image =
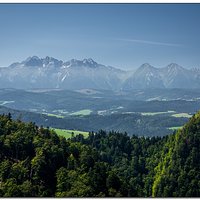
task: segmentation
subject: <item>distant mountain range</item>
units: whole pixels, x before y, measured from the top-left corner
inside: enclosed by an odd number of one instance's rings
[[[200,88],[200,71],[192,69],[192,70],[187,69],[180,66],[178,64],[172,63],[167,66],[163,68],[156,68],[147,63],[145,63],[137,69],[133,75],[126,80],[123,84],[123,89],[129,90],[132,89],[136,89],[157,88]]]
[[[7,67],[0,68],[0,88],[15,88],[22,89],[45,88],[57,88],[74,90],[88,88],[95,89],[118,90],[147,89],[145,88],[200,88],[200,69],[192,69],[190,70],[178,65],[179,64],[172,63],[163,68],[156,68],[147,63],[143,64],[135,71],[126,71],[113,67],[100,64],[91,59],[78,60],[74,59],[64,62],[51,57],[39,58],[36,56],[32,56],[21,62],[14,63]]]

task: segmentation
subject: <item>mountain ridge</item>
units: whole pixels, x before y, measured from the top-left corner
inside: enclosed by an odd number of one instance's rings
[[[142,64],[136,71],[127,71],[114,67],[101,64],[98,63],[91,58],[83,59],[84,60],[73,59],[66,61],[59,60],[55,58],[47,56],[44,58],[40,58],[37,56],[32,56],[21,62],[16,62],[6,67],[0,68],[0,75],[1,79],[0,82],[1,88],[10,87],[22,89],[45,88],[61,88],[74,90],[75,89],[82,89],[86,88],[95,89],[125,90],[152,88],[200,88],[200,70],[187,69],[175,63],[173,63],[161,68],[157,68],[147,63]]]

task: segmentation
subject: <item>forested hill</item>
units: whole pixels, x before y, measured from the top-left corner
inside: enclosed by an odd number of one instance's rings
[[[0,115],[0,196],[3,197],[108,197],[163,197],[195,197],[200,196],[200,113],[196,113],[184,127],[175,134],[161,138],[157,137],[147,138],[134,136],[130,137],[126,134],[111,132],[107,133],[103,131],[96,133],[90,133],[88,138],[84,139],[82,135],[76,136],[69,140],[58,136],[51,130],[42,127],[38,127],[33,123],[24,123],[19,120],[14,121],[10,115]]]

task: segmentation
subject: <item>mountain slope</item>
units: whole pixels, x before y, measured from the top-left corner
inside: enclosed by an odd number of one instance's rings
[[[166,88],[194,88],[198,87],[198,83],[195,77],[194,71],[188,70],[174,63],[171,63],[171,64],[163,68],[161,68],[160,73],[164,84]]]
[[[126,80],[123,86],[123,89],[127,90],[134,89],[154,88],[164,88],[164,86],[158,69],[154,67],[147,63],[144,63],[146,64],[141,65],[136,71],[130,78]]]
[[[145,64],[144,64],[136,70],[136,72],[123,83],[123,89],[128,90],[134,89],[155,88],[199,88],[200,86],[200,81],[199,77],[196,72],[197,71],[186,69],[174,63],[172,63],[165,67],[161,68],[155,68],[147,63]]]
[[[182,130],[179,130],[176,134],[171,136],[164,146],[163,151],[160,162],[156,168],[156,174],[153,185],[152,195],[159,197],[191,197],[199,197],[200,195],[200,149],[200,112],[191,118],[191,120],[184,126]]]

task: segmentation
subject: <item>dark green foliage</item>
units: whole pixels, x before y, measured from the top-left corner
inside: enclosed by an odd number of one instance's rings
[[[153,196],[173,196],[180,197],[184,196],[191,197],[191,196],[196,197],[200,197],[200,135],[200,113],[198,113],[192,117],[189,123],[184,126],[183,130],[179,131],[174,135],[171,136],[169,140],[165,143],[165,147],[163,148],[167,150],[162,152],[164,158],[159,162],[158,167],[156,171],[155,181],[153,187]]]
[[[185,125],[183,129],[172,135],[166,136],[162,138],[158,137],[149,138],[133,136],[131,137],[124,133],[111,132],[107,133],[102,130],[96,133],[90,133],[88,139],[79,135],[68,140],[58,136],[52,131],[42,127],[38,127],[32,123],[24,123],[19,120],[13,121],[11,115],[6,115],[0,116],[0,196],[5,197],[116,197],[200,197],[200,112],[192,117],[189,123]]]

